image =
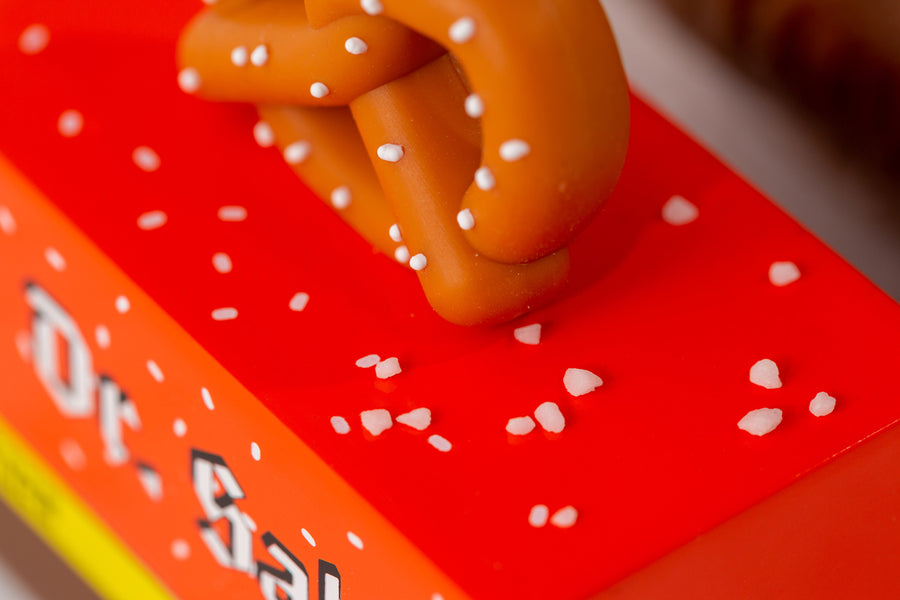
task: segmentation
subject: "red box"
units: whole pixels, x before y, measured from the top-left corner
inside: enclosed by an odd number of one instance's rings
[[[900,308],[825,246],[641,101],[634,100],[632,146],[620,187],[573,250],[573,278],[561,300],[505,326],[455,327],[434,316],[411,274],[372,250],[303,187],[275,153],[254,145],[249,107],[206,103],[180,93],[175,82],[174,39],[196,5],[162,6],[138,15],[130,5],[12,2],[0,8],[3,113],[0,117],[0,354],[5,385],[0,400],[0,494],[102,593],[111,598],[505,598],[897,597],[900,548],[896,374],[900,368]],[[554,402],[567,420],[562,432],[506,433],[508,419],[531,415],[541,403]],[[762,438],[737,429],[743,415],[762,407],[782,409],[784,422]],[[582,397],[568,393],[562,379],[570,367],[594,371],[604,384]],[[750,383],[747,372],[763,357],[778,363],[783,387],[769,390]],[[673,226],[661,217],[662,206],[677,194],[699,208],[696,220]],[[51,33],[46,49],[27,55],[16,46],[21,32],[38,21]],[[385,379],[355,362],[368,354],[397,358],[403,372]],[[534,506],[576,509],[575,523],[532,525]],[[772,285],[767,274],[774,261],[793,261],[802,275],[787,286]],[[360,425],[363,410],[388,410],[393,426],[375,436]],[[833,415],[814,417],[807,405],[822,390],[838,400]],[[416,408],[429,408],[431,424],[422,432],[395,419]],[[76,109],[84,122],[74,137],[60,134],[59,117]],[[515,328],[541,323],[540,344],[520,344]],[[160,161],[150,172],[136,165],[134,151],[146,146]]]

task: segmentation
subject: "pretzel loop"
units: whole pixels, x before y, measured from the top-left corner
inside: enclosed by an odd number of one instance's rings
[[[305,7],[295,0],[236,0],[207,9],[190,25],[181,42],[180,64],[198,70],[201,82],[198,93],[210,99],[256,102],[292,167],[317,194],[329,200],[341,216],[380,249],[415,268],[431,305],[444,317],[461,325],[508,320],[549,299],[564,283],[569,262],[565,245],[583,228],[612,189],[624,160],[628,125],[627,93],[617,53],[601,7],[591,0],[562,3],[521,0],[515,3],[444,0],[387,3],[381,15],[371,16],[379,1],[308,0]],[[247,48],[266,47],[267,60],[255,70],[235,60],[235,48]],[[323,59],[323,48],[337,48],[337,58]],[[448,56],[432,39],[452,51]]]

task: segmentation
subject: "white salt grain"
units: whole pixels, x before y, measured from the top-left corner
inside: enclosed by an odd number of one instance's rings
[[[398,374],[402,371],[397,357],[391,357],[377,363],[375,367],[376,376],[380,379],[386,379]]]
[[[202,80],[196,68],[188,67],[179,72],[177,78],[178,85],[183,92],[190,94],[195,93],[201,86]]]
[[[472,93],[465,100],[464,107],[467,115],[472,118],[478,118],[482,116],[484,111],[484,104],[482,99],[478,94]]]
[[[535,411],[535,417],[539,424],[547,431],[553,433],[560,433],[565,427],[565,418],[556,403],[547,401],[541,404]]]
[[[247,211],[245,207],[233,205],[219,207],[217,214],[219,219],[224,222],[239,222],[244,221],[247,217]]]
[[[152,149],[146,146],[140,146],[135,148],[132,154],[133,161],[137,167],[146,172],[153,172],[159,169],[161,165],[161,161],[159,155]]]
[[[376,15],[382,13],[384,9],[382,4],[380,0],[360,0],[360,5],[364,12],[370,15]]]
[[[516,417],[509,420],[506,427],[507,432],[513,435],[525,435],[529,433],[534,429],[536,425],[533,419],[527,415],[523,417]]]
[[[78,111],[73,109],[62,111],[57,124],[59,133],[64,137],[70,138],[79,135],[83,129],[84,121],[82,114]]]
[[[355,365],[361,368],[369,368],[377,365],[381,360],[379,355],[375,354],[370,354],[360,358],[356,360]]]
[[[529,514],[528,521],[530,525],[536,528],[544,527],[547,523],[549,518],[549,510],[547,506],[542,504],[539,504],[532,507]]]
[[[157,229],[166,224],[167,220],[167,215],[164,211],[158,210],[154,210],[143,213],[137,218],[137,226],[141,229],[147,231]]]
[[[675,195],[670,198],[664,205],[662,209],[662,217],[665,222],[674,226],[681,226],[692,222],[698,218],[699,212],[698,207],[681,196]]]
[[[395,249],[394,256],[396,261],[402,264],[407,264],[410,259],[410,253],[406,245],[400,245]]]
[[[228,254],[221,252],[213,254],[212,261],[214,269],[218,272],[223,274],[230,273],[233,268],[232,260]]]
[[[66,267],[66,261],[59,251],[52,247],[46,248],[44,253],[46,261],[49,263],[51,267],[57,271],[63,271]]]
[[[344,46],[347,52],[354,55],[360,55],[366,53],[368,49],[367,43],[363,40],[357,37],[351,37],[346,40]]]
[[[769,269],[768,276],[770,281],[774,286],[783,287],[798,280],[801,274],[799,269],[795,263],[788,261],[778,261],[772,263]]]
[[[360,415],[362,426],[373,435],[377,436],[392,426],[393,422],[389,411],[384,409],[372,409],[374,410],[361,411]]]
[[[576,523],[578,516],[577,510],[572,506],[567,506],[556,511],[550,519],[550,523],[561,528],[567,528],[571,527]]]
[[[330,418],[330,422],[335,432],[341,435],[347,434],[351,429],[348,422],[343,417],[339,416],[334,416]]]
[[[253,136],[258,145],[264,148],[267,148],[273,146],[275,142],[275,135],[273,130],[269,124],[263,121],[259,121],[254,125],[253,132]]]
[[[202,386],[201,391],[201,396],[204,404],[208,410],[214,410],[215,406],[210,393],[208,389]]]
[[[181,539],[177,539],[172,542],[170,550],[172,555],[176,560],[183,561],[188,559],[191,553],[190,546],[187,541]]]
[[[95,340],[98,346],[102,349],[106,349],[110,347],[111,341],[111,335],[109,330],[106,326],[101,324],[96,326],[95,331]]]
[[[125,314],[130,310],[131,306],[130,301],[125,295],[120,295],[115,298],[115,307],[117,312],[121,314]]]
[[[467,231],[473,229],[475,225],[474,217],[470,209],[462,209],[457,215],[457,222],[460,228]]]
[[[259,446],[256,442],[251,442],[250,450],[252,459],[255,461],[259,461],[261,458],[261,450]]]
[[[825,392],[820,392],[809,402],[809,410],[814,416],[819,417],[825,416],[830,414],[834,411],[836,403],[836,399]]]
[[[10,210],[5,206],[0,206],[0,228],[6,235],[12,235],[17,231],[17,226],[14,218]]]
[[[567,391],[573,396],[581,396],[591,392],[604,384],[600,377],[588,370],[576,368],[568,368],[564,376],[564,384]]]
[[[285,147],[283,153],[283,157],[288,164],[295,165],[303,163],[308,157],[311,151],[311,146],[308,141],[300,140],[292,143]]]
[[[428,439],[428,443],[438,450],[442,452],[449,452],[452,448],[452,444],[446,439],[439,435],[431,435]]]
[[[779,369],[775,362],[769,359],[762,359],[752,366],[749,373],[749,378],[751,382],[766,389],[777,389],[782,387],[782,382],[779,375]]]
[[[348,541],[355,547],[360,550],[363,550],[364,546],[362,539],[356,534],[352,532],[348,531],[347,534]]]
[[[224,321],[236,319],[238,315],[237,309],[233,307],[224,307],[213,310],[211,314],[212,318],[217,321]]]
[[[298,292],[293,296],[289,302],[289,306],[290,310],[297,312],[301,312],[307,307],[310,297],[308,293],[302,292]]]
[[[176,437],[181,438],[185,436],[187,432],[187,425],[185,421],[181,418],[176,418],[173,422],[173,432]]]
[[[513,333],[515,339],[523,344],[530,345],[536,345],[540,344],[542,324],[536,323],[529,325],[520,327],[515,329]]]
[[[268,48],[264,45],[259,45],[250,53],[250,61],[254,66],[261,67],[268,63],[269,57]]]
[[[454,43],[464,43],[472,39],[475,33],[476,29],[475,21],[470,17],[462,17],[453,23],[448,30],[448,36]]]
[[[18,46],[21,52],[27,55],[32,55],[37,54],[44,50],[49,43],[50,37],[50,31],[44,24],[34,24],[25,28],[21,33],[18,39]]]
[[[738,423],[739,428],[753,435],[760,436],[770,433],[782,422],[783,414],[780,409],[761,408],[748,412]]]
[[[531,150],[530,145],[522,139],[511,139],[504,142],[500,145],[499,152],[500,157],[505,161],[510,162],[515,162],[529,155]]]
[[[388,143],[389,144],[384,144],[378,147],[376,153],[379,158],[387,162],[396,163],[404,156],[404,150],[401,145]]]
[[[396,419],[397,422],[408,426],[420,431],[427,429],[430,426],[432,418],[430,409],[426,408],[418,408],[409,412],[399,415]]]

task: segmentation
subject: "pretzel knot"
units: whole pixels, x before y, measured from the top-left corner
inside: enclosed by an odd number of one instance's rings
[[[509,320],[550,299],[565,282],[569,263],[568,244],[586,225],[612,191],[625,159],[629,125],[627,88],[613,37],[598,0],[306,0],[223,0],[200,13],[184,31],[179,50],[181,88],[209,99],[256,103],[263,122],[257,129],[261,143],[271,134],[294,171],[345,220],[377,248],[417,271],[428,300],[442,317],[462,325]]]

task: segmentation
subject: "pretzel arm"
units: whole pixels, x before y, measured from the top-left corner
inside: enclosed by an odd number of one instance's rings
[[[284,155],[290,157],[290,146],[301,147],[303,160],[289,161],[289,166],[317,196],[321,198],[346,222],[376,248],[391,257],[398,257],[405,264],[409,257],[397,250],[403,245],[391,239],[388,231],[397,222],[386,200],[348,107],[320,108],[263,105],[257,107],[262,120],[269,124],[275,135],[276,144]]]
[[[535,0],[421,0],[414,2],[384,0],[381,13],[442,44],[457,59],[484,108],[482,119],[484,142],[481,177],[475,179],[475,168],[469,175],[470,183],[457,210],[469,209],[475,225],[465,232],[466,239],[482,254],[507,263],[531,261],[563,247],[586,226],[613,189],[624,162],[629,128],[628,93],[616,46],[602,7],[594,0],[543,1]],[[365,14],[358,0],[307,0],[307,11],[313,26],[321,26],[352,15]]]
[[[466,325],[506,321],[538,306],[554,295],[565,282],[569,260],[567,251],[563,250],[531,263],[510,265],[481,256],[469,244],[455,221],[460,199],[480,158],[477,129],[461,107],[467,91],[451,60],[443,57],[404,77],[392,81],[354,100],[350,106],[382,187],[399,222],[404,242],[413,256],[424,257],[424,267],[417,272],[428,300],[440,315],[453,322]],[[378,150],[385,142],[403,147],[403,156],[395,163],[378,158]]]
[[[329,23],[317,29],[310,28],[302,0],[234,0],[214,4],[200,12],[188,25],[179,42],[178,53],[179,65],[195,69],[201,82],[197,94],[209,100],[314,106],[344,106],[352,99],[392,78],[408,73],[445,52],[439,45],[384,17],[352,16]],[[362,41],[366,48],[363,53],[351,46],[355,54],[346,47],[350,38]]]

